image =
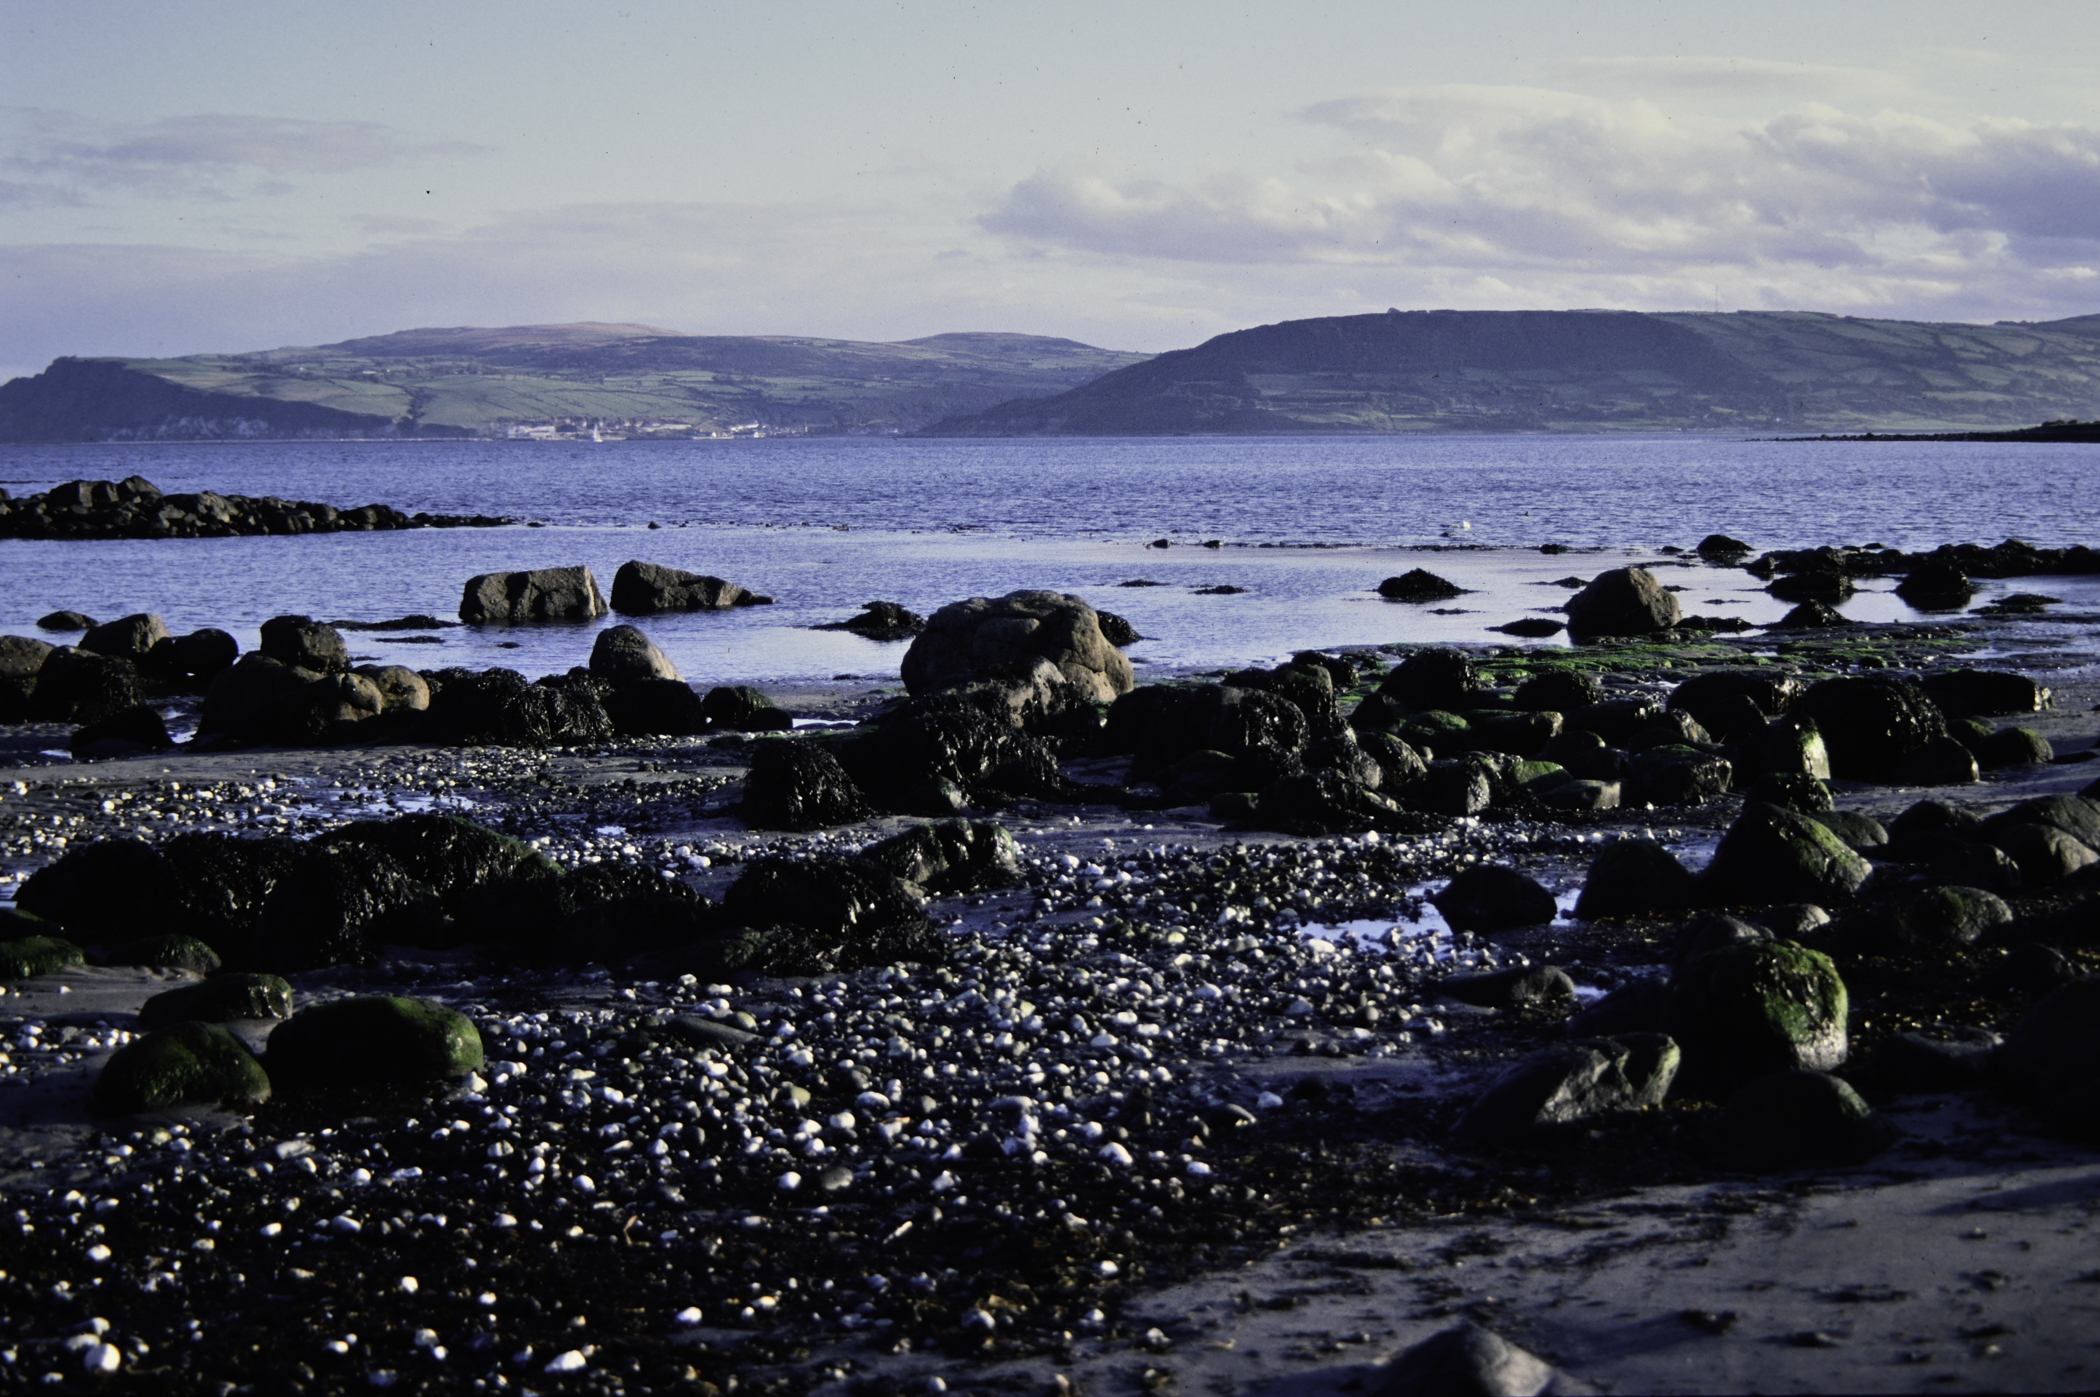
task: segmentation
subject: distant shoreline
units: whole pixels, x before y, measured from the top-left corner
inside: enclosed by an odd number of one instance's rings
[[[1997,443],[2020,442],[2077,443],[2100,443],[2100,421],[2089,422],[2065,420],[2048,422],[2032,427],[2007,430],[1909,434],[1869,432],[1855,435],[1821,435],[1813,437],[1790,437],[1772,439],[1783,442],[1806,442],[1821,441],[1844,442],[1884,441],[1899,442],[1974,442]]]

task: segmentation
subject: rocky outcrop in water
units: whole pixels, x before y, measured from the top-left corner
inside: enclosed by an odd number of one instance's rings
[[[204,492],[168,494],[136,474],[118,482],[74,480],[39,494],[11,499],[0,494],[0,538],[108,539],[113,538],[192,538],[397,530],[430,527],[497,527],[517,522],[507,517],[407,513],[379,503],[348,509],[320,503]]]

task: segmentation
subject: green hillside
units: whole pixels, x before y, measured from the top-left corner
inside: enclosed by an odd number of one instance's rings
[[[1222,335],[1192,349],[1163,354],[1056,396],[1014,402],[936,424],[937,435],[1558,431],[1719,429],[1816,433],[1988,429],[2056,419],[2100,417],[2100,315],[2038,324],[1977,325],[1870,320],[1797,312],[1692,313],[1392,311],[1384,314],[1291,321]]]
[[[640,325],[590,324],[414,330],[328,345],[165,359],[60,359],[41,375],[0,385],[0,440],[387,435],[501,436],[519,434],[683,437],[738,432],[903,432],[1015,398],[1054,394],[1143,358],[1061,339],[1007,334],[949,334],[889,344],[804,338],[688,336]]]

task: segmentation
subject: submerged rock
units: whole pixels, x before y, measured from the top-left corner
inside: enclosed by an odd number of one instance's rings
[[[849,631],[868,639],[887,642],[908,639],[923,631],[927,623],[925,618],[894,602],[877,600],[864,603],[861,612],[843,621],[817,624],[813,629]],[[1096,613],[1101,617],[1104,635],[1108,635],[1107,613]],[[1109,636],[1111,643],[1128,643]],[[618,585],[616,581],[616,607]]]

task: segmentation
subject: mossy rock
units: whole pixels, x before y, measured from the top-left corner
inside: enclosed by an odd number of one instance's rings
[[[1708,1138],[1711,1150],[1723,1166],[1751,1171],[1842,1166],[1863,1162],[1885,1147],[1895,1134],[1844,1081],[1819,1071],[1793,1070],[1767,1075],[1749,1083],[1730,1101],[1715,1121]]]
[[[1867,862],[1828,828],[1805,815],[1756,802],[1748,803],[1723,837],[1701,882],[1709,899],[1723,904],[1764,905],[1781,902],[1805,902],[1827,907],[1849,902],[1872,871]]]
[[[152,1030],[187,1020],[216,1023],[245,1018],[289,1019],[293,1011],[293,991],[286,981],[275,975],[253,973],[233,973],[165,991],[147,999],[138,1011],[141,1024]]]
[[[1845,1061],[1849,994],[1830,958],[1790,942],[1732,944],[1692,959],[1673,974],[1664,1030],[1683,1047],[1688,1081],[1703,1087],[1728,1089],[1767,1073],[1799,1069],[1826,1071]]]
[[[1459,714],[1442,710],[1429,710],[1411,715],[1394,735],[1418,748],[1426,746],[1439,752],[1453,752],[1464,750],[1471,741],[1471,725]]]
[[[85,964],[85,955],[80,947],[65,939],[51,936],[34,935],[0,943],[0,980],[15,980],[53,973]]]
[[[195,937],[179,934],[161,934],[138,939],[119,946],[106,957],[107,964],[188,970],[203,975],[210,975],[222,966],[222,958],[212,947]]]
[[[265,1069],[236,1037],[218,1025],[185,1020],[133,1042],[115,1053],[104,1067],[93,1090],[93,1109],[103,1114],[127,1114],[191,1104],[258,1104],[270,1098],[273,1083]]]
[[[465,1015],[431,1001],[398,996],[356,996],[304,1010],[276,1029],[269,1039],[267,1062],[272,1075],[285,1090],[320,1087],[406,1084],[461,1076],[482,1066],[485,1059],[479,1032]]]
[[[1514,789],[1534,795],[1568,783],[1574,778],[1559,763],[1543,760],[1522,760],[1513,764],[1505,774],[1505,781]]]

